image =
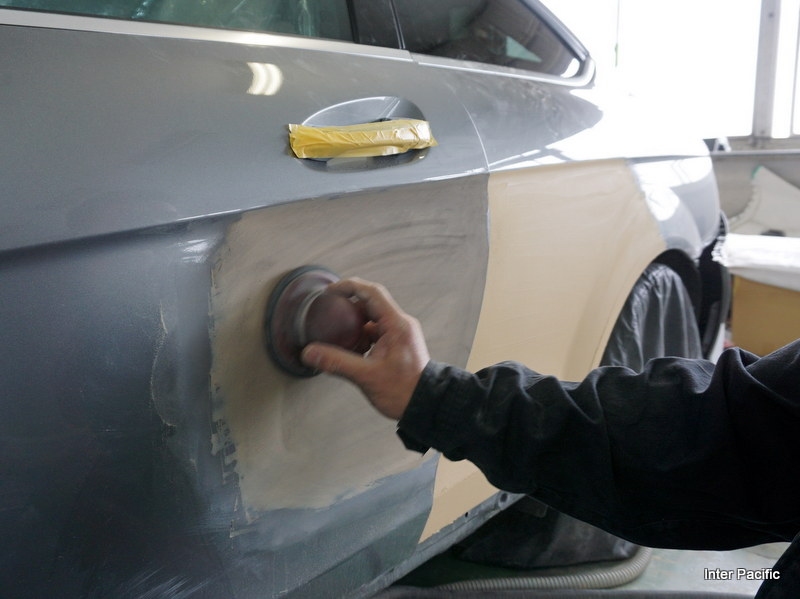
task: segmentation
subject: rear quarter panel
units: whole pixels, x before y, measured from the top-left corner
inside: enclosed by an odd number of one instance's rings
[[[692,262],[717,235],[720,214],[715,178],[703,143],[684,134],[670,119],[660,119],[644,106],[601,90],[545,80],[523,73],[491,72],[485,68],[465,69],[458,62],[415,55],[415,59],[437,71],[468,110],[481,136],[489,167],[490,250],[486,284],[478,327],[467,367],[473,371],[504,360],[517,360],[541,372],[576,381],[598,365],[619,312],[631,288],[646,266],[667,250],[678,250]],[[424,532],[423,540],[464,514],[472,504],[497,492],[474,466],[441,460],[438,468],[433,508]]]

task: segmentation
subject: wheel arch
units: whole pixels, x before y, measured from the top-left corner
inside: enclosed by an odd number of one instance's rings
[[[667,266],[679,275],[692,301],[701,337],[703,355],[710,358],[715,346],[720,328],[727,321],[731,299],[731,284],[728,269],[714,259],[715,248],[727,230],[727,224],[723,216],[720,220],[719,236],[704,248],[700,258],[695,261],[685,253],[677,249],[668,249],[657,256],[652,262]]]

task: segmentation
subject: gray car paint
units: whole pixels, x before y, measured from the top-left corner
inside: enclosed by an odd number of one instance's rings
[[[3,453],[6,458],[2,531],[16,548],[1,559],[0,592],[13,595],[26,588],[35,595],[122,596],[147,592],[172,597],[260,597],[322,589],[341,596],[411,555],[430,506],[435,462],[430,462],[328,510],[282,510],[264,517],[258,535],[231,535],[238,515],[236,485],[226,473],[222,455],[212,455],[211,438],[219,432],[210,412],[209,294],[213,258],[228,228],[242,213],[305,198],[334,198],[355,192],[378,194],[420,181],[447,196],[450,187],[467,185],[485,196],[486,164],[478,137],[467,114],[438,82],[400,51],[388,59],[300,49],[14,26],[1,28],[5,112],[0,117],[5,142],[0,149],[1,246],[3,355]],[[429,118],[440,145],[449,151],[329,165],[299,161],[288,152],[287,123],[328,118],[367,121],[393,115]],[[273,96],[248,95],[254,77],[248,63],[275,64],[283,73],[282,88]]]
[[[470,184],[484,190],[490,165],[520,161],[582,131],[590,131],[602,116],[594,105],[562,88],[528,78],[499,77],[418,64],[403,51],[336,51],[353,44],[312,44],[278,36],[264,36],[260,45],[18,25],[1,27],[3,102],[0,155],[0,310],[3,407],[0,529],[14,546],[0,561],[0,590],[4,594],[79,596],[249,597],[295,593],[300,597],[351,594],[410,557],[429,508],[433,464],[393,477],[388,483],[327,510],[287,510],[271,516],[295,536],[252,538],[230,535],[237,497],[235,485],[225,484],[224,463],[211,453],[212,423],[208,384],[210,363],[208,299],[213,258],[228,228],[242,213],[296,200],[384,189],[432,180],[446,193],[449,179],[469,177]],[[368,160],[343,166],[301,163],[290,155],[285,137],[288,122],[320,122],[355,106],[347,118],[370,121],[385,116],[377,105],[428,119],[444,152],[432,151],[409,159]],[[274,96],[249,96],[253,74],[247,63],[275,64],[283,73],[283,88]],[[530,113],[531,120],[507,117]]]
[[[183,220],[262,207],[302,198],[337,194],[486,171],[475,130],[464,110],[448,98],[435,73],[427,73],[409,60],[385,59],[307,50],[21,27],[3,27],[1,40],[3,56],[25,58],[6,61],[3,70],[5,111],[2,124],[5,138],[17,142],[2,145],[0,160],[15,175],[2,178],[2,197],[25,199],[4,205],[0,236],[0,248],[8,249],[149,227]],[[434,132],[451,151],[435,153],[405,168],[366,168],[348,173],[347,177],[331,177],[293,158],[288,149],[287,123],[302,122],[329,106],[373,96],[392,96],[416,105],[416,112],[433,122]],[[284,74],[282,88],[273,96],[247,95],[253,78],[249,63],[275,64]],[[359,117],[367,122],[384,116],[366,107]]]
[[[415,59],[437,72],[469,112],[481,137],[490,172],[564,162],[626,158],[647,195],[668,248],[682,251],[695,260],[715,238],[719,227],[719,203],[715,176],[704,143],[681,130],[679,121],[660,122],[653,119],[652,112],[627,110],[627,106],[616,98],[612,101],[592,89],[575,89],[571,86],[544,82],[532,77],[488,72],[484,69],[472,72],[450,67],[458,61],[414,55]],[[664,194],[673,194],[678,205],[668,216],[661,210]]]

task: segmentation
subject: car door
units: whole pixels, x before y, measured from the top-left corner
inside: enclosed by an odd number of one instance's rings
[[[69,597],[171,595],[192,597],[343,596],[371,583],[413,555],[430,510],[437,459],[409,453],[396,439],[393,424],[374,413],[351,385],[327,377],[296,380],[273,367],[264,348],[263,325],[268,294],[283,273],[309,262],[381,282],[423,323],[435,358],[465,366],[478,320],[487,267],[487,170],[480,138],[458,97],[434,72],[420,66],[399,46],[390,2],[147,3],[129,2],[47,3],[3,0],[0,15],[3,107],[0,117],[0,296],[3,378],[2,463],[0,527],[10,546],[0,559],[0,594]],[[297,159],[289,150],[287,124],[344,125],[396,117],[428,120],[439,146],[396,156],[318,161]]]

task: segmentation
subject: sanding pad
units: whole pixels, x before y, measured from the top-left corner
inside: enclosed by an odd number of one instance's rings
[[[317,371],[304,365],[300,358],[303,347],[314,341],[320,341],[363,353],[369,347],[365,343],[364,328],[367,318],[360,305],[342,296],[325,292],[326,286],[341,279],[335,272],[319,265],[307,265],[292,270],[281,278],[272,292],[268,301],[265,322],[266,347],[271,358],[285,373],[300,377],[310,377],[316,375]]]

